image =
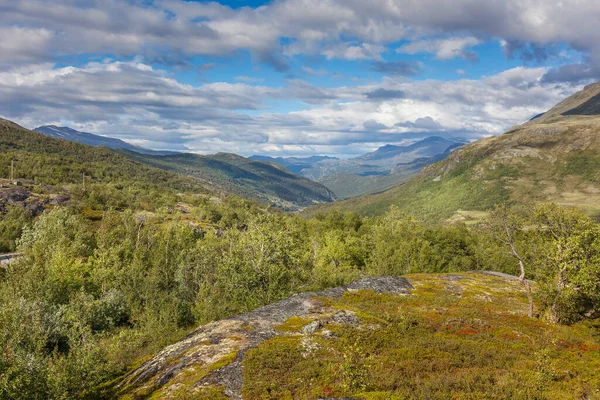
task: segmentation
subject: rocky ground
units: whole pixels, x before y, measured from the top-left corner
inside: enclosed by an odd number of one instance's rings
[[[301,400],[336,399],[480,399],[600,399],[600,326],[593,321],[562,327],[542,319],[527,317],[527,297],[522,284],[513,276],[490,272],[462,272],[449,274],[416,274],[403,277],[374,277],[361,279],[351,284],[319,292],[303,293],[253,311],[202,326],[130,372],[115,387],[122,399],[278,399]]]
[[[20,180],[12,181],[4,179],[0,179],[0,216],[7,212],[9,207],[14,206],[23,208],[29,211],[34,215],[40,214],[48,207],[64,204],[70,200],[69,195],[57,193],[57,190],[48,186],[35,185],[33,182]]]
[[[208,324],[191,333],[183,340],[168,347],[128,375],[119,386],[122,391],[133,396],[146,396],[150,394],[157,398],[180,398],[185,393],[191,393],[211,387],[219,387],[229,399],[241,399],[241,390],[243,385],[242,362],[248,350],[271,338],[283,335],[300,335],[308,337],[318,332],[325,337],[334,335],[326,327],[330,324],[344,324],[357,325],[362,321],[351,311],[341,310],[325,305],[319,298],[338,298],[348,291],[371,290],[377,293],[408,294],[413,287],[406,278],[399,277],[372,277],[358,280],[348,285],[319,292],[309,292],[295,295],[287,299],[263,307],[251,312]],[[292,318],[299,318],[306,323],[298,333],[291,333],[284,329],[277,329]],[[309,340],[305,344],[307,353],[311,351]]]

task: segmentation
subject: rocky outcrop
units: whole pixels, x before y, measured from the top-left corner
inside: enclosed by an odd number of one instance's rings
[[[232,399],[241,399],[242,377],[242,361],[248,350],[273,337],[283,335],[304,335],[309,339],[311,335],[323,335],[323,337],[333,337],[331,332],[325,328],[330,324],[361,325],[361,319],[352,311],[336,309],[323,303],[319,298],[338,298],[348,291],[371,290],[377,293],[408,294],[413,287],[406,278],[389,276],[363,278],[348,285],[318,292],[302,293],[244,314],[238,315],[202,326],[179,342],[167,347],[158,354],[125,377],[118,388],[122,394],[145,396],[152,394],[161,398],[175,398],[183,395],[192,395],[203,388],[219,386],[224,387],[224,394]],[[298,317],[299,329],[285,329],[282,325],[294,317]],[[310,352],[310,340],[307,340],[306,351]]]
[[[68,195],[59,193],[57,194],[43,194],[55,190],[47,186],[39,187],[32,183],[27,181],[19,180],[12,181],[4,179],[0,181],[0,216],[6,213],[10,207],[19,207],[28,211],[34,216],[41,214],[47,208],[51,206],[59,206],[64,205],[71,199]]]

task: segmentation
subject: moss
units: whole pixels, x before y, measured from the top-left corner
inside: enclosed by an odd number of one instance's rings
[[[312,322],[312,319],[296,316],[290,318],[283,323],[279,325],[274,327],[274,329],[280,332],[296,332],[300,331],[303,327]]]
[[[411,295],[399,296],[362,291],[345,293],[340,299],[323,299],[333,307],[356,311],[362,319],[378,321],[376,325],[355,327],[335,324],[329,327],[339,336],[335,340],[311,336],[312,353],[306,354],[306,337],[277,337],[250,351],[244,361],[244,399],[312,399],[322,397],[354,397],[368,399],[462,399],[493,398],[536,399],[560,399],[600,398],[600,381],[597,374],[600,369],[599,338],[595,326],[580,323],[569,327],[554,325],[526,316],[526,297],[520,282],[474,273],[464,273],[459,276],[435,275],[412,275],[407,278],[416,286]],[[447,288],[462,289],[460,295]]]
[[[192,389],[195,383],[206,377],[212,372],[222,368],[233,362],[237,357],[237,351],[233,351],[220,359],[216,362],[209,365],[196,365],[183,371],[166,385],[150,393],[142,394],[145,397],[150,395],[150,399],[159,399],[167,397],[167,392],[169,398],[178,400],[191,399],[213,399],[228,398],[224,395],[222,387],[210,387],[204,388],[199,391],[195,391]],[[134,395],[139,395],[142,393],[136,393]]]

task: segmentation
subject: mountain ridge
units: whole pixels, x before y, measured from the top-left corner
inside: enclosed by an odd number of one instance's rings
[[[44,156],[51,151],[54,157],[59,154],[67,159],[76,158],[78,163],[89,163],[83,155],[101,166],[103,175],[110,175],[109,164],[102,161],[114,159],[118,164],[134,163],[155,174],[160,170],[158,181],[164,181],[167,175],[173,181],[196,182],[191,186],[203,193],[212,191],[221,195],[231,194],[292,211],[322,202],[334,201],[334,195],[324,186],[293,174],[284,168],[267,163],[249,160],[243,157],[226,153],[209,156],[201,156],[188,153],[156,154],[146,154],[124,148],[113,149],[102,146],[93,146],[62,138],[56,138],[39,132],[28,130],[8,120],[0,119],[0,127],[4,128],[0,133],[0,144],[12,149],[23,147],[31,150],[37,156]],[[50,180],[55,179],[49,171],[45,174],[40,171],[34,175],[25,177],[29,179],[44,177]],[[82,173],[69,173],[69,180],[76,182],[81,181]],[[10,160],[3,160],[3,168],[10,164]],[[95,178],[90,172],[85,172],[90,180]],[[52,168],[62,168],[58,165]],[[15,136],[18,132],[21,137]],[[59,175],[56,170],[54,175]]]
[[[344,199],[382,191],[404,182],[425,166],[446,157],[450,153],[457,148],[466,144],[466,140],[459,138],[445,138],[437,136],[431,136],[407,145],[397,145],[389,144],[382,146],[373,152],[349,159],[341,159],[324,156],[319,156],[307,158],[283,157],[276,158],[260,156],[252,156],[253,159],[261,159],[282,165],[294,172],[312,180],[323,184],[335,194],[337,198]]]
[[[52,137],[76,142],[93,146],[102,146],[114,149],[125,149],[141,153],[148,154],[163,155],[177,153],[170,151],[160,151],[148,149],[140,146],[130,144],[122,140],[99,135],[87,132],[78,131],[68,127],[59,127],[55,125],[44,125],[33,129],[33,131]]]
[[[600,109],[594,109],[596,96],[600,93],[600,82],[592,85],[562,101],[539,117],[509,129],[506,133],[476,141],[451,153],[446,159],[425,167],[415,176],[406,182],[383,193],[346,200],[331,206],[306,210],[307,216],[333,208],[348,211],[355,211],[365,215],[379,215],[394,204],[420,219],[439,222],[470,212],[476,213],[489,210],[501,203],[515,204],[527,202],[540,202],[551,201],[561,205],[578,207],[591,215],[600,216]],[[583,104],[586,108],[586,115],[568,113],[573,110],[580,113]],[[596,114],[589,114],[589,108]]]

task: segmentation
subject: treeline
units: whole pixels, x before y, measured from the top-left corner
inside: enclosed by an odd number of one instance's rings
[[[182,211],[166,206],[151,213],[129,209],[104,211],[99,219],[90,219],[79,207],[57,207],[26,224],[17,243],[23,258],[0,271],[0,399],[32,399],[109,398],[114,395],[112,381],[141,360],[199,324],[249,310],[299,292],[345,284],[361,276],[476,270],[492,270],[519,275],[523,264],[527,279],[534,279],[535,314],[567,324],[592,315],[600,304],[600,229],[596,223],[578,212],[547,205],[519,211],[498,209],[480,226],[470,229],[462,225],[429,227],[393,208],[381,218],[362,218],[355,214],[330,213],[306,220],[296,216],[263,210],[252,203],[234,199],[218,201],[202,199]]]

